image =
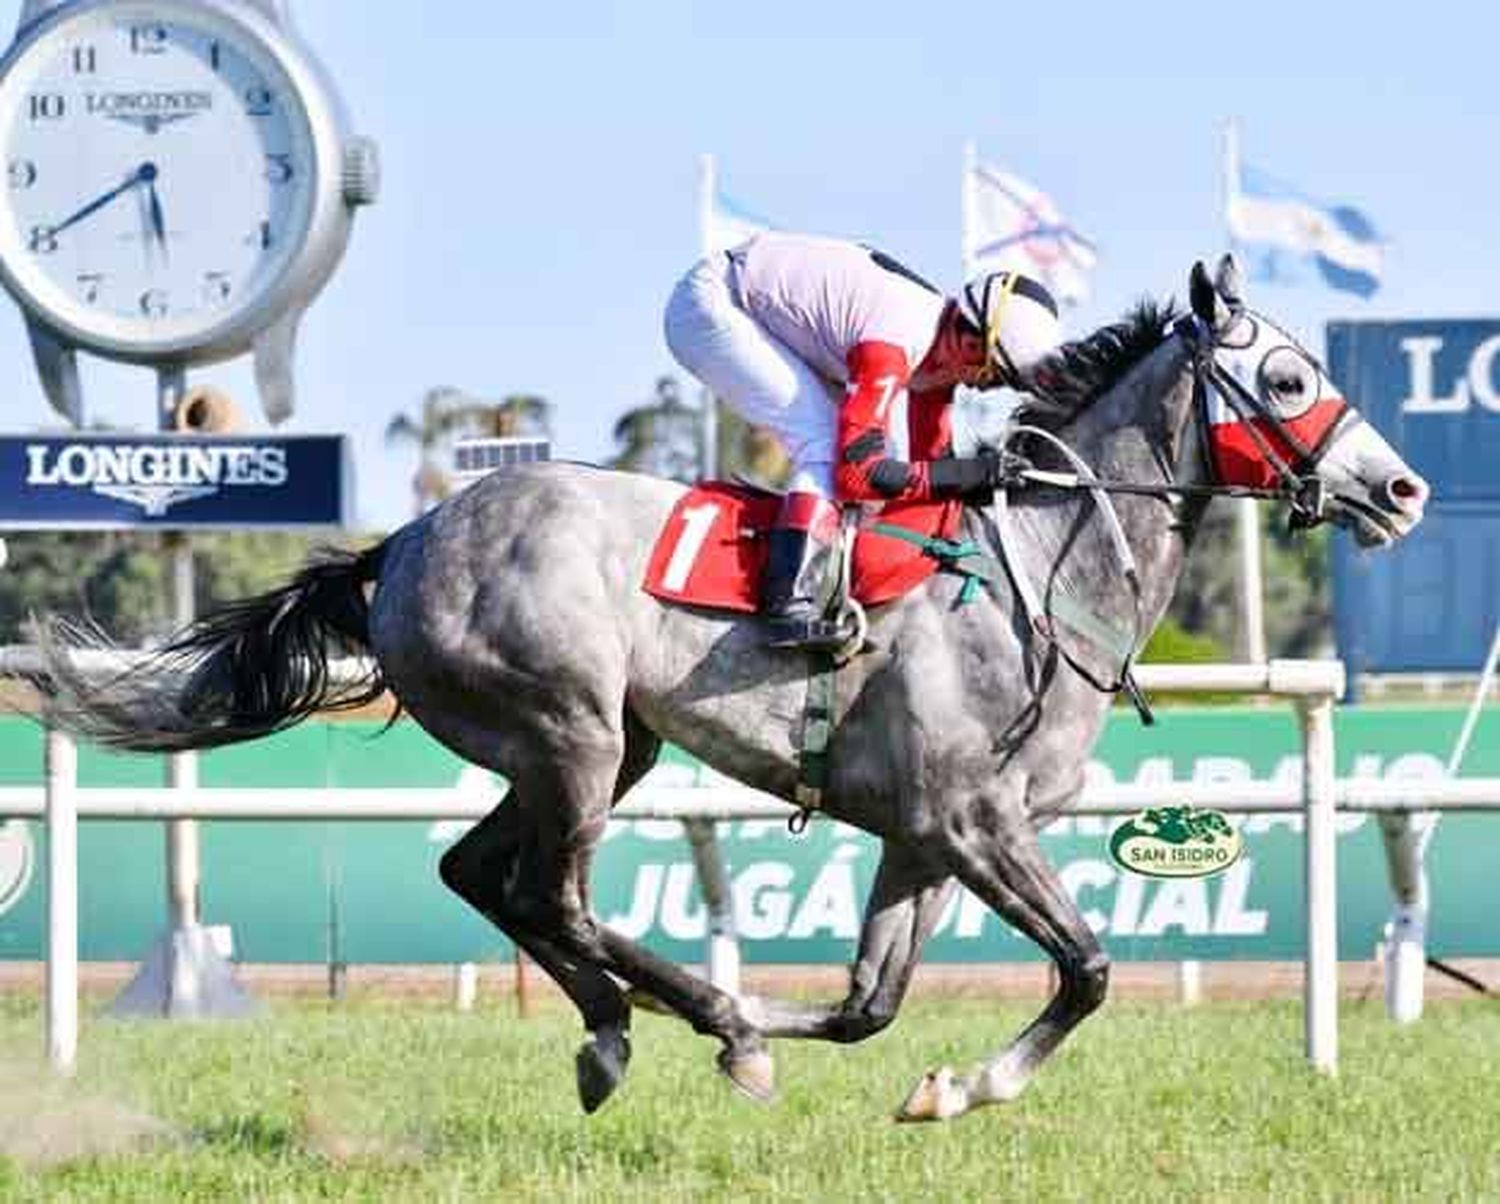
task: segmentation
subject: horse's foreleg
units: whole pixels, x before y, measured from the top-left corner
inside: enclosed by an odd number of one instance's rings
[[[765,1036],[857,1042],[882,1030],[893,1021],[908,989],[925,943],[939,919],[956,885],[945,869],[935,867],[905,847],[887,842],[866,909],[857,958],[851,969],[849,992],[843,1001],[827,1006],[802,1005],[772,1000],[755,1000],[761,1012],[761,1027]]]
[[[1017,930],[1034,940],[1051,956],[1059,972],[1059,987],[1042,1013],[1003,1051],[981,1064],[969,1078],[960,1080],[945,1068],[928,1074],[911,1094],[898,1116],[907,1120],[948,1119],[983,1104],[1012,1100],[1021,1093],[1044,1061],[1076,1025],[1103,1002],[1107,989],[1109,960],[1040,848],[1035,829],[1018,807],[1012,813],[987,810],[981,821],[947,829],[948,862],[961,881]]]

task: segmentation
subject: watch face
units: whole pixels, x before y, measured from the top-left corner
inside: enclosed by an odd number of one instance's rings
[[[315,196],[313,132],[291,79],[272,50],[244,25],[192,4],[159,1],[89,6],[49,29],[22,52],[0,85],[0,143],[5,175],[0,211],[0,257],[14,285],[47,322],[84,341],[128,351],[185,347],[211,338],[262,299],[286,270],[309,227]]]

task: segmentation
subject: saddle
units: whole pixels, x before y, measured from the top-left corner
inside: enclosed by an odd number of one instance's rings
[[[781,496],[736,482],[706,481],[693,486],[675,505],[656,540],[642,587],[663,601],[727,612],[754,613],[759,609],[760,585],[767,552],[766,536],[777,517]],[[866,608],[893,601],[928,579],[943,563],[928,549],[956,534],[963,509],[959,501],[892,502],[861,518],[856,527],[851,574],[851,596]]]

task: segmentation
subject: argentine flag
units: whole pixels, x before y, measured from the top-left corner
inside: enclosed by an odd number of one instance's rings
[[[1371,222],[1359,209],[1314,199],[1256,168],[1230,160],[1228,188],[1228,228],[1253,280],[1291,282],[1302,280],[1311,266],[1330,287],[1368,297],[1378,289],[1383,265],[1383,243]]]

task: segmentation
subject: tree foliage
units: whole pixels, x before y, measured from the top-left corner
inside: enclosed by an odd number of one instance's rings
[[[697,406],[685,401],[677,378],[668,375],[657,378],[651,399],[623,414],[614,427],[614,437],[621,450],[608,462],[611,467],[657,475],[688,483],[710,473],[721,478],[740,476],[772,486],[784,481],[790,464],[775,436],[765,429],[750,424],[724,403],[707,396]],[[710,466],[703,459],[705,436],[703,406],[713,405],[715,456]]]
[[[533,394],[510,394],[498,402],[473,395],[448,385],[427,389],[415,414],[399,412],[388,422],[385,434],[387,443],[416,446],[420,460],[411,482],[415,515],[450,496],[454,481],[443,462],[444,453],[454,439],[462,437],[507,437],[550,434],[551,406],[544,398]]]
[[[170,555],[161,534],[153,532],[33,532],[7,535],[8,562],[0,574],[0,643],[26,643],[32,618],[48,612],[92,622],[123,646],[134,646],[160,639],[174,627]],[[260,592],[284,581],[303,563],[315,546],[337,541],[325,536],[278,532],[202,533],[191,536],[195,568],[195,603],[199,614],[230,600]]]
[[[1264,612],[1268,655],[1280,657],[1324,656],[1332,649],[1331,592],[1329,568],[1329,532],[1325,526],[1309,532],[1289,532],[1280,511],[1262,509],[1261,539]],[[1239,537],[1233,505],[1216,502],[1209,507],[1169,614],[1183,630],[1211,637],[1227,650],[1241,650],[1240,558]]]

